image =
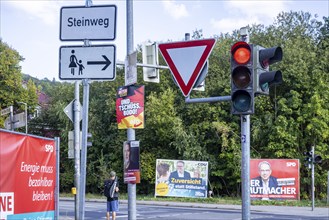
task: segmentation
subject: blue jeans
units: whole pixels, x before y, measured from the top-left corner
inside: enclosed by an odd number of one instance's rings
[[[107,212],[118,212],[119,210],[119,204],[118,200],[114,200],[112,201],[107,201]]]

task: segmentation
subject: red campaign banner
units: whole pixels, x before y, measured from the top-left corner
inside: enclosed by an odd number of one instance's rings
[[[124,86],[119,88],[117,92],[116,109],[118,129],[127,129],[129,128],[140,129],[144,128],[144,86],[138,86],[132,85],[134,86]]]
[[[271,200],[299,200],[300,196],[300,189],[299,166],[299,159],[250,159],[250,196],[252,199]]]
[[[0,220],[21,219],[54,219],[55,207],[55,200],[56,170],[56,153],[54,140],[38,138],[17,133],[6,132],[0,131]]]

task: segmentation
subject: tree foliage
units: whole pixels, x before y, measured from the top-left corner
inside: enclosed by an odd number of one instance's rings
[[[328,76],[329,68],[329,20],[326,16],[322,20],[303,12],[282,12],[277,17],[274,23],[268,26],[257,24],[249,26],[250,42],[265,47],[281,46],[283,50],[283,61],[270,67],[283,71],[284,83],[271,88],[269,96],[257,96],[255,106],[256,112],[251,117],[251,158],[274,158],[300,159],[301,194],[303,199],[309,195],[310,185],[309,170],[303,165],[304,157],[303,153],[315,145],[315,152],[323,157],[324,161],[320,166],[316,166],[316,180],[317,196],[323,199],[326,186],[326,171],[329,166],[329,126],[329,80]],[[209,160],[209,178],[210,188],[218,195],[240,196],[241,191],[241,162],[240,117],[230,114],[230,102],[186,104],[168,69],[160,70],[161,80],[160,84],[145,83],[145,129],[136,130],[136,140],[140,140],[141,160],[141,182],[136,190],[141,193],[154,193],[154,188],[156,159]],[[122,145],[127,138],[126,130],[117,130],[115,103],[117,87],[124,85],[124,72],[122,68],[117,68],[117,80],[110,82],[94,82],[90,83],[89,118],[89,130],[93,135],[92,140],[93,146],[88,148],[87,171],[87,192],[100,193],[102,182],[113,168],[122,179]],[[74,98],[74,85],[66,83],[54,84],[47,82],[42,86],[52,98],[48,108],[38,120],[38,125],[56,130],[61,138],[61,190],[69,191],[74,181],[74,162],[67,159],[67,132],[73,129],[73,125],[63,112],[64,107]],[[230,34],[220,34],[216,36],[217,42],[210,58],[205,92],[193,91],[190,98],[222,96],[230,95],[230,47],[240,38],[237,30]],[[0,86],[0,106],[4,106],[15,100],[10,89],[2,91]],[[9,88],[13,88],[15,83],[7,74],[4,82],[0,81]],[[202,29],[195,29],[191,38],[196,39],[203,38]],[[142,82],[142,67],[138,71],[138,82]],[[19,70],[16,62],[5,67]],[[14,53],[9,56],[19,60],[19,56]],[[141,62],[141,51],[138,51],[138,62]],[[164,60],[160,56],[160,65],[165,65]],[[80,96],[82,102],[82,88]]]

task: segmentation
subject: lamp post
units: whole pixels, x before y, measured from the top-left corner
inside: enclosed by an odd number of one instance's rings
[[[28,131],[27,116],[27,103],[23,102],[16,102],[19,104],[24,104],[25,106],[25,132],[27,135]]]

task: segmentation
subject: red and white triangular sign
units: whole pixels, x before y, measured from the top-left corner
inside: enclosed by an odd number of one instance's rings
[[[172,73],[184,96],[188,96],[192,89],[200,74],[202,69],[206,62],[215,44],[216,40],[214,39],[202,39],[204,40],[199,40],[176,42],[172,42],[163,44],[159,44],[159,49],[163,56]]]

